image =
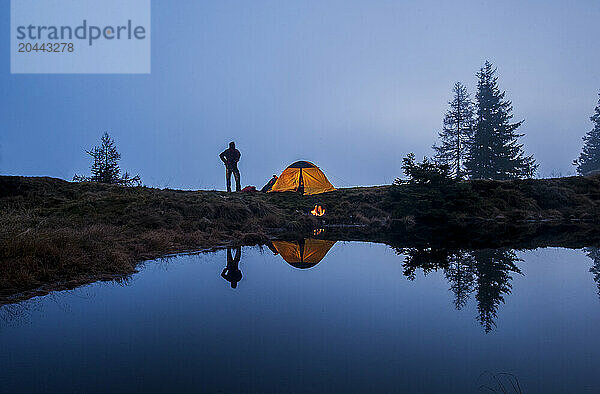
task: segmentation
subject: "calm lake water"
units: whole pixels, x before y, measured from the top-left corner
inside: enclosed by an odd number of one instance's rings
[[[273,249],[242,248],[239,264],[234,249],[228,259],[227,251],[149,262],[126,283],[96,283],[75,290],[59,292],[0,309],[0,392],[107,392],[190,391],[251,392],[489,392],[484,385],[501,393],[500,383],[509,394],[518,383],[523,392],[599,392],[597,372],[600,361],[600,302],[594,267],[595,250],[541,249],[523,252],[506,250],[466,251],[396,250],[381,244],[341,242],[327,244],[309,242],[276,244]]]

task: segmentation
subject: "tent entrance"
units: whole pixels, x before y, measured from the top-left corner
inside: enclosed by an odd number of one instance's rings
[[[302,194],[304,194],[304,181],[302,168],[300,168],[299,179],[299,183],[297,191]]]

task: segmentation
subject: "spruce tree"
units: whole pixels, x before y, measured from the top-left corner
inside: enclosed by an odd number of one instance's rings
[[[439,164],[443,164],[449,166],[451,175],[458,179],[462,179],[465,174],[464,163],[469,150],[469,143],[472,136],[474,111],[472,102],[467,91],[466,87],[457,81],[453,87],[454,99],[448,103],[450,107],[444,118],[442,131],[438,133],[441,145],[432,147],[436,152],[435,159]]]
[[[573,162],[577,167],[577,173],[580,175],[585,175],[595,170],[600,170],[600,98],[597,105],[595,108],[594,115],[589,118],[593,123],[593,128],[583,137],[584,145],[581,153],[578,159]]]
[[[538,166],[532,156],[524,156],[523,145],[518,143],[518,139],[524,135],[515,132],[523,122],[511,123],[512,115],[512,103],[505,99],[505,92],[500,91],[495,68],[488,60],[477,74],[478,80],[476,99],[476,113],[474,129],[470,147],[469,156],[466,162],[466,168],[472,179],[514,179],[532,177]]]

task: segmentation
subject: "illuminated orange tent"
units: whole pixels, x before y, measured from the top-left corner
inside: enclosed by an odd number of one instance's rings
[[[277,180],[269,192],[300,191],[305,195],[317,194],[336,190],[332,184],[328,180],[324,173],[316,166],[312,163],[305,161],[297,161],[286,168]]]
[[[314,267],[322,260],[335,243],[336,241],[321,240],[313,239],[306,239],[298,241],[272,241],[273,246],[286,262],[296,268],[303,269]]]

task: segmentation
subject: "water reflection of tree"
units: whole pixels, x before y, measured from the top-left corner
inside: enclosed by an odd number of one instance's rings
[[[594,248],[590,247],[585,249],[587,256],[593,260],[593,264],[591,268],[590,267],[590,271],[594,276],[594,280],[597,286],[598,290],[598,296],[600,296],[600,248]]]
[[[493,249],[471,251],[444,249],[418,248],[395,249],[398,254],[406,255],[403,263],[404,275],[410,280],[416,279],[416,270],[421,270],[426,275],[431,272],[443,270],[454,296],[454,306],[460,310],[465,306],[470,296],[474,291],[478,310],[478,315],[477,319],[487,332],[491,331],[495,326],[499,304],[504,303],[504,296],[511,293],[511,273],[522,273],[515,264],[519,260],[513,250]]]
[[[459,251],[449,254],[449,261],[448,265],[444,270],[445,275],[450,284],[450,288],[454,295],[454,304],[457,310],[462,309],[466,304],[471,294],[475,288],[475,277],[474,260],[472,256],[466,252],[462,251]]]
[[[0,306],[0,332],[3,327],[10,326],[15,326],[21,324],[29,324],[30,315],[34,312],[38,312],[42,310],[41,303],[36,299],[30,299],[20,303],[10,304]]]
[[[510,282],[512,279],[511,273],[521,273],[515,262],[520,261],[517,257],[515,252],[511,250],[490,249],[471,252],[475,262],[475,275],[477,278],[477,289],[476,296],[478,307],[478,320],[487,333],[495,327],[495,321],[499,304],[505,302],[504,297],[505,294],[510,294],[512,287]]]

